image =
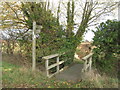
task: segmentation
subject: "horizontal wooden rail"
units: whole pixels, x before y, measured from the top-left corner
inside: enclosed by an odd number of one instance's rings
[[[92,53],[89,54],[82,58],[82,60],[88,60],[88,58],[89,58],[94,54]]]
[[[52,54],[54,55],[45,56],[42,58],[46,60],[49,59],[59,56],[59,54]]]
[[[47,60],[45,62],[46,73],[47,77],[51,78],[53,76],[63,70],[63,67],[62,69],[58,68],[60,67],[58,66],[66,61],[60,61],[59,59],[61,55],[66,54],[64,53],[60,54],[54,54],[47,56],[42,57],[42,59],[43,59]],[[56,67],[57,65],[57,71],[53,74],[50,75],[49,72],[50,69]],[[56,58],[56,63],[49,66],[49,60],[53,58]]]
[[[47,69],[50,69],[63,63],[65,62],[63,61],[61,61],[59,62],[49,66],[48,67]]]

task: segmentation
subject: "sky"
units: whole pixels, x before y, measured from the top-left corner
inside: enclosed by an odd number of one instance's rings
[[[91,31],[90,29],[86,34],[85,32],[84,39],[85,40],[92,41],[94,36],[94,32],[93,34],[92,30],[95,30],[97,29],[93,26],[94,27],[90,27]],[[105,16],[101,17],[101,18],[100,22],[104,22],[109,19],[111,20],[115,19],[118,20],[118,14],[117,14],[114,16],[115,15]],[[117,13],[118,11],[116,10],[115,12]]]

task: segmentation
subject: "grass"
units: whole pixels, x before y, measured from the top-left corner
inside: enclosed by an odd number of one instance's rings
[[[84,61],[74,58],[74,63],[83,64],[84,64]]]
[[[37,87],[40,82],[44,83],[44,79],[45,79],[42,75],[41,73],[36,71],[37,72],[32,73],[31,70],[24,67],[20,67],[12,64],[6,63],[8,62],[3,62],[3,73],[2,77],[3,83],[3,87]],[[41,85],[40,87],[44,86],[45,85]]]
[[[76,87],[76,88],[80,87],[80,88],[82,87],[83,88],[87,87],[88,84],[90,86],[89,82],[87,82],[83,81],[82,83],[80,82],[75,83],[71,81],[68,82],[64,81],[59,81],[54,78],[50,79],[49,79],[42,73],[38,71],[35,71],[34,74],[31,70],[24,67],[17,66],[6,62],[1,63],[4,65],[2,67],[3,71],[2,69],[3,73],[2,77],[3,87],[6,88],[28,88],[26,87],[33,88],[69,88]]]
[[[75,82],[77,83],[70,81],[63,81],[57,80],[54,78],[49,79],[44,75],[46,74],[42,73],[39,71],[32,72],[31,69],[25,68],[27,67],[22,67],[17,65],[11,64],[5,61],[3,61],[2,64],[2,82],[3,86],[1,87],[6,88],[97,88],[96,82],[95,84],[94,81],[86,80]],[[100,82],[105,83],[105,84],[104,88],[105,87],[116,84],[117,81],[114,79],[110,79],[108,83],[107,84],[103,81]]]

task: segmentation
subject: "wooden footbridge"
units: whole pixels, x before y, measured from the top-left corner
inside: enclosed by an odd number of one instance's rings
[[[60,69],[60,64],[65,63],[65,61],[61,61],[60,59],[60,55],[61,56],[65,53],[62,54],[55,54],[43,57],[43,58],[45,61],[46,75],[49,79],[50,78],[54,76],[58,79],[63,80],[74,81],[81,80],[83,77],[84,72],[90,71],[91,69],[92,61],[92,57],[93,53],[91,53],[81,59],[84,61],[84,64],[74,64],[71,66],[67,68],[63,67],[65,68]],[[56,58],[56,63],[53,64],[49,66],[49,62],[52,58]],[[57,69],[57,71],[55,73],[51,74],[49,72],[50,69],[56,67]]]

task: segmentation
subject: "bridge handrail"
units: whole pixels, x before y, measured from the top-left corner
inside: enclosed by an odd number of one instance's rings
[[[84,60],[85,61],[82,71],[83,72],[87,71],[88,67],[90,72],[91,71],[92,61],[92,57],[93,53],[91,53],[82,58],[82,60]]]
[[[92,53],[89,54],[82,58],[82,60],[88,60],[88,58],[89,58],[94,54]]]
[[[42,59],[46,59],[44,60],[50,59],[55,57],[60,56],[66,53],[61,53],[63,54],[54,54],[42,57]]]
[[[45,61],[45,63],[46,73],[47,77],[51,78],[53,76],[63,70],[64,69],[60,69],[59,66],[61,64],[65,62],[66,61],[60,61],[59,58],[61,55],[66,54],[64,53],[60,54],[54,54],[42,57],[42,59],[46,60]],[[57,71],[53,74],[50,75],[49,72],[50,69],[54,67],[56,67],[57,65]],[[55,63],[51,65],[49,65],[49,61],[50,59],[55,58],[56,56],[56,63]]]

